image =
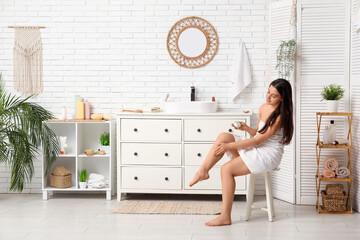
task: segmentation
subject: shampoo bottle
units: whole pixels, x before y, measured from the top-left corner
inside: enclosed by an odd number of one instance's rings
[[[84,102],[83,102],[79,100],[77,102],[76,108],[77,107],[76,119],[79,120],[83,120],[84,118]]]
[[[80,96],[79,95],[75,95],[74,100],[74,117],[77,118],[77,102],[79,101],[83,101],[83,98]]]
[[[331,143],[335,141],[336,139],[336,127],[334,123],[334,120],[331,120],[330,123],[329,128],[328,126],[329,130],[329,142]]]

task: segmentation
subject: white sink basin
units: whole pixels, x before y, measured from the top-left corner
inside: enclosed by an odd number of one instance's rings
[[[217,108],[217,106],[216,102],[208,101],[191,101],[187,102],[164,102],[165,112],[170,113],[212,113],[216,112]]]

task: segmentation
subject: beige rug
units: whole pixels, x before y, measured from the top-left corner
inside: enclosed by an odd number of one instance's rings
[[[197,215],[211,215],[220,214],[222,209],[222,203],[218,201],[164,201],[132,200],[126,200],[117,203],[110,211],[110,213],[125,214],[174,214]]]

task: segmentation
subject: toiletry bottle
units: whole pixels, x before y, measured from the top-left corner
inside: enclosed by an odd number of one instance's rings
[[[195,87],[193,86],[191,86],[191,101],[195,101]]]
[[[78,100],[83,101],[83,98],[81,96],[77,95],[75,95],[74,100],[74,116],[76,119],[77,113],[77,102],[80,101]]]
[[[329,144],[330,143],[329,138],[329,131],[328,126],[325,126],[325,128],[323,134],[323,143],[325,144]]]
[[[84,109],[85,113],[85,119],[88,119],[86,120],[90,119],[90,103],[86,100],[84,101],[84,105],[85,111]]]
[[[79,100],[77,103],[76,107],[77,105],[77,108],[76,119],[81,120],[85,119],[84,118],[84,102],[83,102]]]
[[[62,113],[60,117],[60,120],[66,120],[67,116],[67,113],[66,106],[63,106],[62,111]]]
[[[332,120],[331,119],[330,124],[328,128],[329,132],[329,142],[331,143],[335,141],[336,139],[336,127],[334,123],[334,120]]]

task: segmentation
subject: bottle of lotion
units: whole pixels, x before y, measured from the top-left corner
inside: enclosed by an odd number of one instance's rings
[[[329,130],[329,139],[330,143],[334,142],[336,139],[336,127],[334,123],[334,120],[331,120],[330,123],[329,128],[328,126]]]
[[[85,115],[85,119],[88,119],[86,120],[90,119],[90,103],[86,100],[84,101]]]

